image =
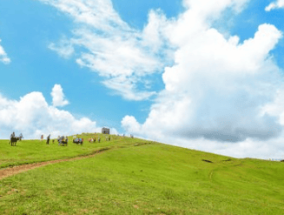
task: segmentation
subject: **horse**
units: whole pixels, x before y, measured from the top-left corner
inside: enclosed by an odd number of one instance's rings
[[[18,137],[11,137],[10,140],[11,146],[16,146],[17,141],[21,139]]]
[[[68,143],[68,138],[65,139],[64,136],[59,137],[61,136],[59,136],[57,140],[58,140],[59,145],[64,145],[62,146],[66,145],[67,147]]]
[[[64,140],[62,140],[61,143],[64,147],[65,144],[67,147],[68,143],[68,139]]]

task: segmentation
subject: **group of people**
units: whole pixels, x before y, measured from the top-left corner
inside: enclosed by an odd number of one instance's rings
[[[97,138],[99,139],[94,138],[90,138],[88,141],[91,143],[92,142],[96,142],[97,140],[99,144],[100,142],[100,137]]]
[[[101,140],[101,139],[99,136],[98,139],[95,138],[91,138],[87,140],[91,143],[92,142],[96,142],[96,140],[99,144]],[[105,138],[106,141],[110,141],[111,139],[111,137],[107,136]]]
[[[68,144],[68,136],[58,136],[58,143],[59,145],[63,145]],[[10,137],[12,141],[12,139],[16,139],[21,141],[23,137],[22,133],[20,133],[19,137],[16,137],[15,132],[13,132]],[[83,143],[83,138],[78,138],[75,136],[73,136],[73,142],[76,143]],[[50,133],[47,137],[46,144],[48,144],[50,143],[51,135]],[[88,140],[90,141],[88,142],[96,142],[96,138],[92,138]],[[111,140],[110,136],[106,136],[106,141],[110,141]],[[40,136],[41,142],[44,139],[44,135],[42,135]],[[97,140],[99,144],[101,140],[99,136]],[[134,138],[133,135],[130,135],[131,138]],[[53,138],[53,144],[55,140]],[[125,136],[123,133],[123,137]],[[116,135],[119,136],[119,135],[120,134]]]
[[[13,138],[16,138],[15,132],[13,132],[10,136],[11,140]],[[20,139],[18,140],[22,140],[23,136],[21,132],[18,138]]]
[[[21,141],[23,137],[22,132],[17,138],[14,131],[10,136],[10,142],[8,143],[11,143],[11,146],[16,146],[16,144],[18,140]]]
[[[57,141],[58,139],[58,144],[61,145],[65,145],[66,144],[67,146],[68,142],[68,136],[58,136],[58,137]]]
[[[62,145],[69,143],[68,142],[68,137],[66,136],[58,136],[57,140],[59,145],[63,144]],[[51,139],[51,135],[50,133],[47,137],[46,142],[46,144],[49,144]],[[43,140],[44,135],[41,135],[41,140]],[[52,142],[54,143],[55,140],[53,138]]]

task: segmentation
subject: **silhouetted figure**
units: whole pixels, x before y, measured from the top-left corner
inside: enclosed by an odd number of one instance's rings
[[[51,135],[48,135],[47,138],[46,144],[49,144],[50,138]]]
[[[23,136],[21,132],[19,136],[19,140],[20,142],[23,138]]]
[[[17,141],[20,140],[18,139],[20,138],[15,136],[15,132],[13,132],[10,137],[10,140],[11,146],[16,146]]]

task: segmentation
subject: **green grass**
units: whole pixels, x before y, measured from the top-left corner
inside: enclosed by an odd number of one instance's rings
[[[102,148],[109,148],[120,147],[126,145],[132,144],[138,142],[145,142],[144,140],[119,137],[114,135],[92,134],[85,134],[83,135],[76,135],[79,137],[84,138],[84,142],[83,146],[72,143],[72,139],[73,138],[69,137],[69,142],[68,146],[58,146],[57,139],[53,144],[51,140],[49,145],[46,144],[46,140],[42,141],[38,140],[24,140],[20,142],[17,142],[17,146],[12,146],[9,144],[9,140],[0,140],[0,168],[18,165],[59,159],[75,157],[81,155],[86,155],[91,154],[98,150]],[[95,137],[101,137],[101,143],[90,143],[87,141],[89,138],[97,136]],[[111,141],[106,141],[105,138],[107,136],[111,136]]]
[[[111,143],[107,146],[113,149],[90,158],[55,164],[36,169],[4,179],[0,181],[0,214],[145,214],[225,214],[282,215],[284,210],[284,163],[249,159],[237,159],[186,149],[150,142],[144,146],[145,141],[126,138]],[[90,147],[90,151],[94,150],[93,145],[86,143],[83,147]],[[61,153],[65,156],[75,156],[71,152]],[[204,162],[203,159],[212,161],[213,163]],[[27,141],[28,145],[33,143]],[[140,145],[135,143],[140,141]],[[58,146],[54,148],[58,151]]]

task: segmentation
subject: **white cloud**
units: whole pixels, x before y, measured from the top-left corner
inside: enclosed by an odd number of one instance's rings
[[[49,44],[48,48],[51,50],[52,50],[58,53],[61,57],[66,58],[67,58],[71,57],[74,52],[74,48],[73,47],[70,43],[66,42],[66,40],[62,40],[60,44],[59,45],[58,47],[57,45],[53,43]]]
[[[3,62],[5,64],[9,64],[11,61],[9,57],[7,55],[3,47],[0,45],[0,62]],[[0,41],[1,43],[1,39]]]
[[[126,99],[135,101],[144,100],[145,100],[154,95],[156,95],[156,93],[154,92],[140,91],[135,88],[136,83],[137,81],[133,79],[135,78],[130,79],[125,77],[126,76],[121,76],[114,78],[104,81],[103,84],[109,88],[115,90],[113,91],[119,94],[122,94]]]
[[[261,24],[253,37],[240,43],[238,36],[233,35],[228,38],[212,27],[213,21],[219,19],[223,11],[228,8],[234,8],[237,13],[243,8],[247,1],[221,0],[210,1],[188,0],[184,1],[187,10],[179,16],[178,20],[170,21],[164,29],[164,34],[177,48],[174,55],[174,66],[166,67],[163,76],[165,88],[158,96],[145,122],[141,124],[132,116],[123,117],[122,126],[129,133],[172,144],[239,157],[249,156],[254,157],[267,157],[284,155],[283,148],[280,143],[284,140],[283,127],[282,123],[284,110],[280,101],[283,96],[283,78],[280,70],[274,61],[270,51],[274,49],[282,34],[275,26],[268,24]],[[275,98],[277,91],[279,96]]]
[[[265,11],[270,11],[274,9],[284,8],[284,0],[278,0],[276,1],[275,1],[269,4],[265,9]]]
[[[283,126],[284,126],[284,89],[282,88],[283,89],[278,89],[274,96],[274,100],[270,103],[269,103],[262,107],[261,114],[263,115],[267,114],[273,116],[277,118],[279,123]]]
[[[64,110],[60,110],[53,106],[49,106],[41,92],[32,92],[22,97],[19,101],[15,100],[10,100],[1,95],[0,96],[0,138],[9,138],[9,136],[14,130],[16,134],[23,133],[25,138],[39,138],[43,134],[45,135],[52,134],[53,139],[59,135],[69,135],[76,134],[84,132],[99,132],[100,128],[98,127],[96,122],[89,119],[90,118],[83,117],[79,119],[75,118],[70,112]]]
[[[239,157],[262,157],[283,156],[283,148],[280,143],[283,139],[283,116],[281,99],[283,84],[280,69],[275,63],[273,57],[270,53],[283,35],[274,25],[266,24],[260,25],[254,36],[241,43],[237,35],[225,36],[216,29],[212,27],[214,22],[222,17],[222,13],[228,8],[236,13],[241,12],[249,0],[184,0],[185,12],[180,14],[178,18],[169,20],[159,11],[150,11],[148,23],[141,32],[132,28],[123,21],[114,9],[110,0],[79,1],[71,0],[40,0],[57,8],[71,17],[76,24],[72,38],[62,40],[57,46],[52,43],[51,48],[63,56],[68,52],[66,56],[75,55],[80,66],[89,68],[105,78],[104,84],[127,99],[138,100],[148,99],[151,95],[158,95],[145,122],[139,124],[134,116],[127,116],[122,119],[122,126],[129,133],[171,144]],[[138,89],[137,85],[145,80],[146,76],[157,72],[164,67],[163,80],[166,88],[159,93]],[[275,97],[278,92],[279,96]]]
[[[77,26],[72,30],[73,37],[68,39],[64,38],[58,44],[50,43],[49,48],[55,51],[62,57],[70,57],[73,53],[77,59],[76,61],[80,66],[89,68],[93,71],[97,72],[104,79],[103,83],[109,88],[114,90],[115,94],[119,94],[126,99],[131,100],[145,100],[156,93],[152,91],[138,88],[138,83],[143,85],[142,77],[144,80],[146,76],[160,71],[163,66],[165,61],[161,60],[168,57],[168,50],[163,48],[165,45],[160,29],[165,25],[166,18],[158,11],[157,12],[151,11],[149,15],[149,24],[141,31],[136,30],[123,21],[119,15],[113,8],[111,0],[96,0],[92,1],[78,0],[39,0],[55,7],[72,18]],[[126,80],[127,88],[119,80]]]
[[[64,96],[65,98],[61,85],[57,84],[55,84],[53,88],[51,93],[53,106],[56,107],[58,106],[61,107],[66,105],[69,104],[68,100],[65,99]]]
[[[283,159],[284,153],[284,148],[283,144],[284,136],[282,135],[279,137],[270,139],[269,141],[265,141],[261,140],[257,141],[250,139],[249,138],[244,141],[239,142],[232,144],[226,142],[222,142],[200,138],[188,140],[181,138],[174,138],[168,137],[164,140],[173,145],[181,146],[182,147],[189,148],[202,151],[213,152],[217,154],[239,158],[243,158],[248,157],[252,158],[269,159]]]

